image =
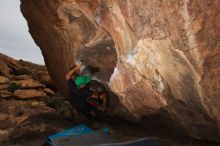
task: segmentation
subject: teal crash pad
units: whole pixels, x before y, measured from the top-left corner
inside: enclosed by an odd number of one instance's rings
[[[103,128],[102,131],[95,131],[82,124],[77,126],[63,131],[53,135],[49,136],[46,141],[46,145],[51,146],[73,146],[71,145],[78,146],[88,146],[100,144],[116,142],[117,141],[113,139],[108,136],[109,131],[108,128]]]
[[[47,139],[45,145],[48,146],[159,146],[160,144],[157,138],[149,138],[151,137],[140,138],[136,140],[133,140],[125,142],[119,142],[109,136],[109,130],[108,128],[104,128],[100,131],[95,131],[82,124],[77,126],[58,133],[50,136]]]

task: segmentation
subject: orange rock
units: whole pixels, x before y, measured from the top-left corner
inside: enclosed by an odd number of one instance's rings
[[[11,73],[15,71],[15,70],[20,68],[21,67],[18,62],[19,61],[17,61],[14,59],[5,55],[0,53],[0,73],[4,75],[5,76],[9,76],[10,74]]]
[[[9,88],[9,84],[0,84],[0,90],[4,89],[8,89]]]
[[[17,75],[19,76],[15,76],[11,77],[11,80],[23,80],[30,79],[32,77],[28,75]]]
[[[68,96],[65,74],[77,59],[83,58],[85,63],[98,64],[100,68],[100,74],[105,74],[105,78],[99,78],[110,83],[111,90],[117,95],[122,108],[124,107],[127,114],[120,114],[125,116],[131,115],[156,132],[161,130],[178,135],[187,135],[199,139],[210,141],[220,142],[220,80],[219,76],[220,72],[220,50],[219,39],[220,35],[219,22],[219,12],[220,0],[207,1],[193,0],[171,1],[143,0],[104,0],[100,1],[94,0],[83,2],[85,1],[70,0],[66,1],[62,0],[56,3],[52,1],[39,0],[38,5],[33,1],[21,0],[21,10],[28,22],[31,35],[43,53],[47,67],[51,76],[59,89],[66,96]],[[107,46],[106,41],[106,40],[113,41],[115,46],[112,52],[104,51]],[[30,13],[34,8],[35,12]],[[109,82],[109,75],[111,78]]]
[[[48,88],[44,88],[43,91],[49,95],[54,95],[55,93],[55,92]]]
[[[19,88],[23,89],[27,88],[25,89],[36,88],[43,88],[46,86],[37,81],[32,79],[33,78],[30,78],[28,79],[16,81],[12,81],[11,84],[13,84]]]
[[[14,92],[14,96],[21,99],[38,98],[41,97],[45,97],[46,95],[46,93],[44,92],[32,89],[28,89],[30,90],[17,90]]]
[[[0,77],[0,84],[5,84],[9,83],[9,79],[7,77],[1,76]]]
[[[13,97],[13,94],[7,90],[0,90],[0,97],[4,98],[8,98]]]

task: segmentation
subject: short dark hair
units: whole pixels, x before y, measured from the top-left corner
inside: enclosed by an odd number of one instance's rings
[[[87,68],[89,72],[93,75],[101,70],[100,69],[100,68],[95,66],[89,65],[88,64]]]

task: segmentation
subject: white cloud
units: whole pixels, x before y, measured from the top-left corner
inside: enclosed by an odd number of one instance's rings
[[[0,0],[0,21],[1,19],[0,26],[0,53],[3,53],[9,56],[14,57],[18,59],[28,60],[29,61],[37,63],[44,64],[43,58],[40,50],[36,45],[32,39],[28,31],[28,29],[26,21],[22,15],[20,11],[20,0]]]
[[[40,64],[44,64],[43,58],[41,54],[41,52],[39,48],[31,48],[32,46],[32,44],[23,44],[19,42],[15,42],[3,41],[0,40],[0,52],[4,54],[6,54],[17,59],[22,59],[28,61],[29,61]]]

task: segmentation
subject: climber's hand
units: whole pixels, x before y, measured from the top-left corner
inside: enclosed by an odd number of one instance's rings
[[[93,93],[92,96],[89,97],[93,98],[98,99],[98,95]]]

